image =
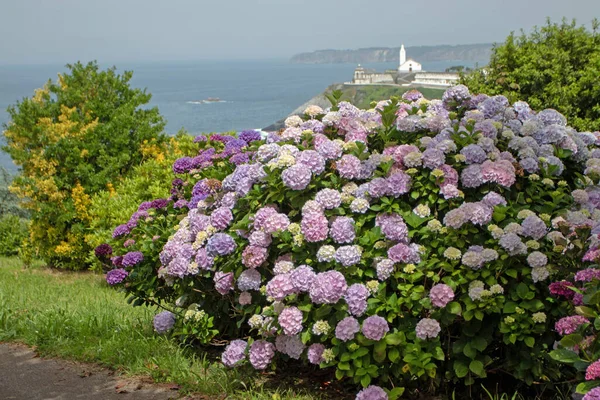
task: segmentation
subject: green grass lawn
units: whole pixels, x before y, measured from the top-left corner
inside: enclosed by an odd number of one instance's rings
[[[310,380],[287,377],[284,385],[272,378],[272,373],[255,373],[249,367],[239,370],[227,370],[215,360],[216,355],[209,356],[193,350],[180,347],[173,341],[155,334],[152,329],[151,322],[156,310],[140,307],[132,307],[126,303],[124,294],[108,287],[101,276],[88,273],[59,272],[42,268],[23,269],[21,262],[15,258],[0,258],[0,341],[18,341],[34,347],[39,354],[96,363],[115,369],[127,375],[148,375],[158,382],[169,382],[179,384],[184,392],[197,392],[207,395],[219,395],[228,394],[228,398],[251,399],[313,399],[321,397],[316,389],[308,391],[297,387],[316,387]]]

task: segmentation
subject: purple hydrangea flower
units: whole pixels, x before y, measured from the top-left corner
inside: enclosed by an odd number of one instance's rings
[[[345,278],[340,272],[332,270],[332,271],[323,272],[316,275],[310,288],[309,292],[311,300],[316,304],[335,304],[344,296],[347,289],[347,284]]]
[[[270,363],[275,354],[275,346],[271,343],[264,340],[258,340],[254,341],[250,347],[249,354],[249,359],[251,364],[255,369],[260,370],[264,370]]]
[[[156,332],[160,334],[164,334],[170,330],[171,330],[175,323],[175,314],[169,311],[163,311],[155,316],[153,320],[153,325]]]
[[[224,256],[230,254],[235,250],[237,246],[233,238],[229,235],[225,233],[216,233],[209,239],[206,248],[208,253],[211,257],[220,256]]]
[[[281,312],[278,317],[278,321],[283,330],[286,335],[294,335],[298,334],[302,331],[302,327],[303,313],[296,307],[285,307]]]
[[[305,347],[299,335],[292,335],[294,336],[286,335],[281,335],[276,338],[276,349],[294,359],[300,359]]]
[[[305,165],[313,174],[318,175],[325,171],[325,158],[316,151],[312,150],[305,150],[300,152],[296,158],[296,164]]]
[[[361,167],[361,163],[359,159],[352,155],[347,154],[343,156],[336,163],[336,168],[339,174],[342,178],[349,179],[355,179],[359,176]]]
[[[323,358],[323,353],[325,349],[325,345],[318,343],[316,343],[309,346],[307,353],[308,359],[310,363],[318,365],[322,363],[324,361]]]
[[[335,334],[336,338],[345,342],[353,339],[356,334],[360,331],[360,326],[358,322],[355,318],[351,317],[346,317],[340,321],[337,325],[335,330]]]
[[[381,281],[387,280],[390,277],[394,270],[394,263],[392,260],[388,259],[383,259],[376,264],[376,270],[378,279]]]
[[[508,204],[507,203],[503,196],[495,192],[491,192],[489,193],[483,197],[482,202],[487,206],[492,208],[499,205],[505,206]]]
[[[432,147],[427,149],[423,152],[423,166],[430,169],[434,169],[442,166],[445,162],[445,156],[443,151],[437,149]]]
[[[325,209],[331,209],[339,207],[342,201],[340,192],[336,190],[327,188],[321,190],[317,193],[315,197],[315,201]]]
[[[284,184],[288,187],[293,190],[302,190],[306,188],[309,184],[311,180],[312,175],[311,170],[302,164],[295,164],[282,172],[282,179]]]
[[[461,149],[460,154],[465,155],[467,164],[479,164],[483,162],[487,159],[487,154],[479,145],[475,144],[471,144]]]
[[[312,268],[306,265],[301,265],[290,272],[290,277],[292,284],[297,291],[304,292],[308,292],[316,276]]]
[[[355,400],[388,400],[388,395],[380,386],[371,385],[366,388],[361,390],[357,395]]]
[[[511,256],[523,254],[526,254],[527,250],[527,246],[523,243],[521,239],[517,234],[513,233],[507,233],[502,236],[499,241],[500,246]]]
[[[431,288],[429,296],[431,300],[433,305],[437,307],[445,307],[448,303],[454,299],[454,292],[451,287],[445,284],[437,284]]]
[[[337,249],[334,256],[335,260],[341,264],[345,267],[347,267],[358,264],[360,262],[362,253],[358,247],[359,246],[350,245],[348,246],[342,246]]]
[[[122,265],[126,267],[131,267],[138,264],[143,261],[144,257],[142,252],[137,251],[135,252],[130,252],[126,254],[123,256]]]
[[[275,213],[267,218],[264,223],[263,228],[264,232],[268,234],[272,234],[277,232],[281,232],[287,229],[290,224],[289,218],[285,214],[279,213]]]
[[[443,103],[446,109],[450,110],[454,110],[458,107],[462,106],[471,100],[471,95],[468,88],[463,85],[458,85],[448,89],[443,95],[442,98]]]
[[[528,236],[534,239],[534,240],[538,240],[542,238],[546,235],[547,231],[547,227],[543,220],[535,215],[530,215],[523,221],[521,225],[523,229],[523,235]]]
[[[403,172],[399,171],[392,174],[386,179],[389,189],[389,194],[395,197],[398,197],[404,194],[408,193],[411,187],[411,179],[409,175]]]
[[[381,231],[387,239],[396,241],[401,242],[408,242],[408,228],[401,216],[395,213],[389,214],[382,214],[377,216],[376,221],[376,225],[380,227]]]
[[[233,219],[233,215],[230,209],[225,207],[220,207],[213,211],[210,218],[210,222],[212,226],[219,230],[223,230],[223,229],[227,228]]]
[[[428,318],[424,318],[419,321],[416,326],[416,336],[420,339],[425,340],[429,338],[434,338],[438,336],[441,330],[438,320]]]
[[[283,300],[286,296],[296,292],[296,290],[292,282],[290,273],[285,273],[274,276],[268,283],[266,289],[267,295],[272,297],[276,300],[279,301]]]
[[[252,232],[252,233],[249,238],[250,245],[268,248],[272,241],[272,239],[271,235],[259,230]]]
[[[160,209],[166,208],[170,202],[168,199],[167,199],[159,198],[161,199],[156,199],[151,202],[152,206],[152,208],[157,209],[157,210]]]
[[[357,317],[363,315],[367,308],[367,299],[369,295],[369,292],[365,285],[356,283],[350,286],[349,286],[344,297],[348,305],[349,313]]]
[[[260,289],[261,281],[261,274],[257,270],[253,269],[245,269],[240,275],[237,280],[237,285],[240,291],[258,290]]]
[[[462,171],[461,176],[461,182],[465,188],[475,188],[480,186],[484,183],[481,168],[481,166],[477,164],[472,164],[467,167]]]
[[[329,233],[331,238],[337,243],[343,244],[344,243],[350,243],[354,241],[356,234],[355,236],[354,220],[350,217],[336,217],[333,221]]]
[[[595,387],[585,394],[582,400],[600,400],[600,387]]]
[[[569,335],[575,333],[580,326],[589,322],[585,317],[577,315],[573,316],[570,316],[562,318],[558,321],[557,321],[555,325],[555,329],[559,334],[564,335]]]
[[[215,288],[221,295],[225,295],[229,293],[234,287],[234,276],[232,272],[225,273],[220,271],[217,271],[214,276]]]
[[[384,318],[374,315],[367,318],[363,321],[362,332],[366,338],[371,340],[378,341],[382,339],[389,330],[388,322]]]
[[[228,367],[233,367],[235,366],[245,359],[245,351],[247,347],[247,342],[243,340],[233,340],[225,349],[221,357],[223,364]]]
[[[334,141],[327,139],[316,144],[315,147],[316,151],[327,160],[336,160],[342,156],[343,150],[340,144]]]
[[[244,130],[246,131],[242,131],[239,135],[239,139],[243,140],[248,144],[254,141],[258,141],[261,140],[261,133],[257,131],[253,130]]]
[[[312,243],[322,241],[327,239],[329,230],[328,222],[324,214],[317,213],[310,213],[303,216],[301,223],[301,229],[306,241]]]
[[[574,277],[575,281],[582,282],[590,282],[593,280],[600,280],[600,269],[589,268],[577,272]]]
[[[249,268],[257,268],[267,260],[268,256],[268,252],[267,248],[250,245],[243,250],[242,255],[242,264]]]
[[[127,225],[128,224],[124,224],[117,226],[114,230],[112,236],[114,238],[116,238],[129,234],[131,230]]]
[[[260,230],[264,228],[265,221],[271,216],[276,214],[278,213],[276,209],[275,208],[270,206],[260,208],[255,214],[254,217],[254,222],[253,224],[255,229]]]
[[[186,173],[193,169],[194,165],[192,158],[188,157],[182,157],[184,158],[180,158],[175,161],[172,168],[174,173],[179,174]]]
[[[112,286],[120,283],[128,276],[128,272],[121,268],[117,268],[119,269],[114,269],[109,271],[106,275],[106,280],[108,284]]]
[[[420,256],[414,246],[405,244],[403,243],[399,243],[392,247],[388,251],[388,258],[395,262],[409,263],[416,264],[420,263]]]
[[[112,247],[109,244],[105,243],[96,247],[94,251],[97,258],[105,257],[111,255],[113,251]]]

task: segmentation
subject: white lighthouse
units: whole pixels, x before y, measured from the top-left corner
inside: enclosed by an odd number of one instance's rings
[[[406,73],[417,72],[422,70],[421,64],[410,58],[406,60],[406,52],[403,43],[400,50],[400,57],[399,55],[400,60],[398,70],[399,72]]]
[[[406,53],[403,43],[400,50],[399,61],[399,69],[406,61]]]

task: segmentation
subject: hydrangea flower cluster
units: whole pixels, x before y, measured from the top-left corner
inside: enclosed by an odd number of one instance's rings
[[[231,368],[247,362],[260,371],[282,356],[324,366],[341,366],[343,355],[366,347],[365,357],[385,374],[413,385],[417,378],[442,374],[447,362],[460,358],[439,343],[467,342],[487,324],[494,323],[494,348],[510,355],[516,341],[545,340],[552,327],[563,336],[574,332],[589,321],[577,315],[555,320],[556,313],[543,313],[543,307],[551,303],[572,306],[583,301],[581,286],[600,281],[600,268],[573,270],[572,254],[585,246],[584,262],[600,260],[600,190],[594,186],[600,181],[599,133],[576,133],[555,110],[533,111],[525,102],[510,104],[504,96],[472,95],[465,86],[448,89],[441,100],[428,100],[413,90],[400,100],[381,101],[374,110],[361,110],[344,101],[332,109],[308,108],[303,117],[288,117],[283,131],[269,133],[265,140],[252,131],[243,132],[236,138],[215,134],[198,143],[204,147],[199,156],[179,159],[172,169],[190,182],[174,184],[174,197],[141,207],[128,223],[116,228],[114,235],[119,241],[135,235],[139,223],[149,224],[159,210],[177,210],[179,217],[150,269],[166,297],[205,304],[215,313],[215,320],[230,332],[251,336],[248,341],[234,340],[223,353],[223,363]],[[396,356],[382,360],[375,343],[396,343],[401,354],[409,345],[437,353],[431,369]],[[134,269],[150,265],[152,258],[133,256],[140,243],[137,239],[128,253],[114,266]],[[387,399],[386,390],[370,384],[356,396],[361,399]],[[361,377],[343,367],[337,372],[358,384]],[[229,160],[227,174],[210,170],[222,160]],[[474,330],[469,337],[463,327]]]

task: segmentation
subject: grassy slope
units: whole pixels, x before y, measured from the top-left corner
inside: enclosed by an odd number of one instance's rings
[[[128,375],[148,375],[159,382],[173,382],[179,384],[184,391],[200,392],[208,395],[219,395],[228,394],[228,398],[263,399],[312,399],[314,396],[302,395],[288,389],[266,389],[256,380],[257,375],[247,370],[226,370],[217,363],[188,349],[181,348],[172,341],[153,333],[150,325],[155,310],[140,307],[134,308],[125,302],[123,294],[107,287],[101,276],[84,273],[56,272],[38,268],[24,270],[17,259],[0,258],[0,341],[19,341],[35,347],[40,354],[97,363],[117,369]]]

